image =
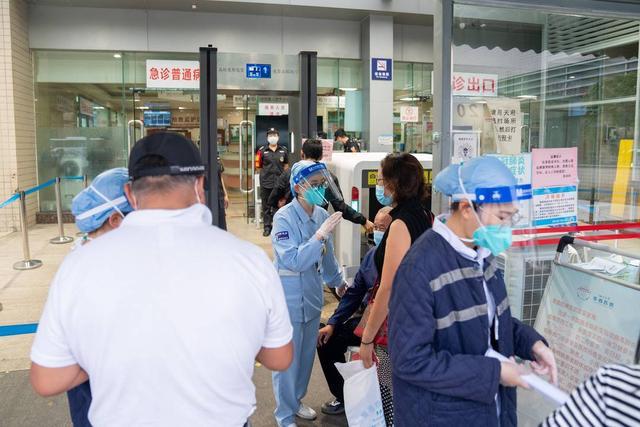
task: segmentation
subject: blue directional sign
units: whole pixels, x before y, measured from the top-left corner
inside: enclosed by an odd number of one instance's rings
[[[271,79],[271,64],[246,64],[246,78],[251,79]]]

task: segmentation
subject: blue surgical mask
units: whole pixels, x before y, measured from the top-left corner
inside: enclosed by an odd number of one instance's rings
[[[374,230],[373,235],[373,239],[376,246],[379,246],[383,238],[384,234],[384,232],[379,230]]]
[[[476,245],[490,250],[493,256],[497,256],[509,248],[512,242],[512,228],[504,225],[481,225],[473,234],[473,240]]]
[[[376,185],[376,197],[379,203],[384,206],[388,206],[392,204],[393,200],[392,196],[388,196],[384,194],[384,186]]]
[[[326,203],[325,194],[325,187],[311,187],[306,190],[304,194],[304,198],[308,203],[312,205],[321,206]]]

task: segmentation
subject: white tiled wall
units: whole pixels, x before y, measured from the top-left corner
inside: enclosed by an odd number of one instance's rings
[[[24,189],[36,186],[35,114],[34,107],[34,95],[32,63],[28,40],[28,3],[24,0],[0,0],[0,203],[9,197],[18,188]],[[18,203],[0,209],[0,233],[19,229]],[[27,208],[30,224],[35,223],[35,215],[37,207],[36,195],[30,195],[27,200]]]

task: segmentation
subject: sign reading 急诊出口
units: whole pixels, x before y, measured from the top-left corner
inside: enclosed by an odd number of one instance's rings
[[[371,58],[371,80],[392,81],[392,59],[386,58]]]
[[[454,72],[452,76],[452,92],[453,96],[476,96],[493,97],[497,96],[498,80],[498,75],[492,74],[471,73],[461,72]]]

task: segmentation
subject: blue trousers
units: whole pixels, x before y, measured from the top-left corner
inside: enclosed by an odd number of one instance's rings
[[[91,390],[89,381],[86,382],[68,391],[67,394],[71,419],[74,427],[91,427],[88,417],[89,408],[92,400]]]
[[[276,402],[276,408],[274,414],[279,427],[285,427],[295,422],[295,415],[300,406],[302,398],[306,395],[315,357],[320,319],[319,317],[304,323],[292,322],[293,330],[293,337],[294,355],[292,363],[286,371],[272,373],[273,388]]]

